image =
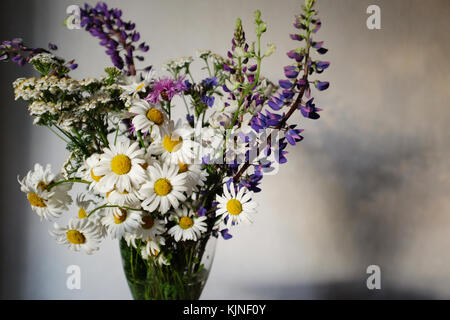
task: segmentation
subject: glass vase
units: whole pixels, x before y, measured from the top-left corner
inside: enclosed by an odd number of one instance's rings
[[[177,248],[171,252],[170,265],[160,264],[161,260],[156,257],[149,257],[147,261],[141,257],[140,250],[128,245],[124,239],[120,239],[120,248],[124,272],[132,295],[135,300],[195,300],[199,299],[208,278],[214,257],[216,245],[216,237],[209,236],[198,241],[188,241],[180,242]]]

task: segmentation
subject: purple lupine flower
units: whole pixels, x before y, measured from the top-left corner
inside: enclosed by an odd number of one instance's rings
[[[257,69],[257,65],[252,65],[254,66],[250,66],[248,69],[248,71],[253,72],[255,72]]]
[[[305,130],[301,129],[295,129],[296,125],[292,125],[288,128],[290,129],[285,133],[285,137],[288,143],[294,146],[295,146],[297,142],[299,142],[304,139],[303,138],[300,134]]]
[[[292,51],[287,52],[287,56],[291,59],[295,59],[297,61],[295,62],[301,63],[304,57],[304,56],[299,53],[295,50],[290,50]]]
[[[295,94],[296,93],[291,90],[284,90],[283,89],[282,94],[283,99],[287,100],[291,100],[294,96]]]
[[[318,119],[321,117],[320,116],[317,112],[321,111],[322,109],[315,107],[315,104],[313,103],[314,99],[314,97],[306,102],[305,106],[300,105],[299,108],[303,116],[307,118],[314,119]]]
[[[191,127],[194,127],[194,115],[187,114],[186,117],[187,122],[189,123]]]
[[[323,91],[329,88],[329,82],[324,81],[324,82],[319,81],[315,81],[314,84],[316,88],[320,91]]]
[[[202,158],[202,165],[206,165],[214,163],[214,162],[211,158],[210,154],[206,154],[208,155],[204,155]]]
[[[330,64],[330,62],[324,61],[317,61],[316,63],[316,67],[321,70],[324,70],[328,68]]]
[[[207,212],[207,211],[202,205],[197,211],[196,213],[198,217],[205,216]]]
[[[54,51],[58,49],[58,47],[54,44],[50,42],[48,45],[49,50],[53,50]]]
[[[296,79],[298,76],[299,72],[297,67],[295,66],[288,66],[284,67],[284,72],[286,77],[290,79]],[[285,88],[288,89],[290,88]]]
[[[144,43],[146,42],[142,42],[138,47],[140,51],[141,50],[142,52],[146,52],[148,51],[150,47],[149,46]]]
[[[228,240],[232,238],[232,235],[229,234],[229,230],[228,229],[224,229],[220,231],[221,234],[224,240]]]
[[[291,89],[293,85],[293,83],[291,81],[287,80],[279,80],[279,83],[280,87],[281,87],[285,89]]]
[[[315,28],[311,31],[314,33],[318,33],[316,32],[319,31],[322,25],[320,20],[317,20],[315,24]]]
[[[321,109],[316,107],[313,103],[314,99],[309,99],[311,91],[308,76],[315,72],[320,73],[329,67],[329,62],[323,61],[319,61],[313,62],[308,54],[305,57],[306,48],[298,48],[287,52],[287,56],[291,59],[295,60],[295,64],[284,67],[284,72],[287,79],[280,80],[281,93],[270,98],[267,105],[272,109],[276,111],[280,110],[284,105],[290,104],[297,94],[301,94],[296,101],[300,101],[299,105],[292,104],[291,108],[297,107],[305,117],[312,119],[317,119],[320,117],[318,113]],[[289,125],[286,123],[288,118],[292,113],[280,115],[275,113],[271,113],[266,108],[266,113],[259,112],[254,115],[250,122],[251,127],[258,133],[263,130],[269,128],[281,129],[286,135],[278,141],[277,150],[274,150],[274,155],[277,162],[282,163],[287,162],[286,153],[287,144],[294,145],[304,138],[300,135],[303,130],[297,129],[295,125]],[[321,26],[320,20],[315,18],[315,13],[311,5],[302,7],[306,14],[297,15],[294,25],[296,29],[306,30],[316,32]],[[325,54],[328,50],[323,47],[323,42],[315,42],[311,38],[305,39],[304,33],[299,34],[292,34],[291,39],[300,41],[306,39],[306,45],[310,46],[320,54]],[[311,82],[320,90],[324,90],[329,87],[329,83],[325,81],[316,81]],[[268,139],[264,152],[266,156],[270,156],[272,152],[272,141]],[[248,187],[252,186],[247,175],[245,178],[239,177],[233,177],[237,179],[241,178],[242,185]],[[301,101],[304,94],[309,100],[303,105]],[[300,79],[298,77],[301,70],[303,70],[303,74]]]
[[[136,25],[131,22],[124,22],[122,19],[122,11],[116,8],[108,9],[107,3],[99,2],[93,7],[87,4],[80,11],[80,25],[93,36],[101,40],[99,44],[109,49],[105,51],[109,55],[114,66],[122,70],[126,62],[128,69],[126,74],[135,75],[136,71],[134,63],[134,51],[136,47],[143,52],[149,51],[149,47],[143,42],[138,45],[136,44],[140,39],[140,33],[134,30]],[[143,57],[139,57],[138,60],[143,60]]]
[[[287,162],[287,158],[285,157],[288,152],[286,151],[285,150],[287,146],[287,143],[285,142],[285,138],[281,138],[278,142],[278,149],[275,153],[274,151],[275,160],[280,164],[283,164]]]
[[[260,183],[263,177],[262,168],[265,167],[272,165],[269,161],[267,164],[263,165],[255,165],[254,168],[254,173],[250,175],[246,179],[242,179],[239,183],[240,187],[244,187],[251,191],[256,192],[256,193],[261,191],[261,190],[258,186]]]
[[[274,110],[277,111],[281,109],[283,105],[283,101],[282,100],[275,97],[271,97],[273,98],[268,101],[268,105]]]
[[[314,50],[315,48],[317,52],[322,55],[328,52],[328,49],[323,48],[323,43],[325,42],[321,41],[319,42],[314,42],[312,43]]]
[[[302,41],[304,39],[302,35],[298,34],[290,34],[291,39],[293,40]]]
[[[23,44],[23,40],[20,38],[15,38],[12,40],[3,41],[0,46],[0,60],[5,61],[9,59],[13,62],[17,63],[19,66],[23,66],[30,61],[31,58],[36,55],[42,53],[51,53],[47,50],[42,48],[30,48]]]

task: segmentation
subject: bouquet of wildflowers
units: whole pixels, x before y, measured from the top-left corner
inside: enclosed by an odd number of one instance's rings
[[[72,250],[93,254],[105,238],[119,239],[125,272],[134,297],[140,299],[171,299],[198,298],[206,280],[208,269],[205,260],[207,244],[212,237],[232,238],[230,232],[236,225],[252,222],[257,206],[253,198],[265,173],[270,173],[277,164],[286,163],[287,145],[295,145],[302,140],[302,130],[289,123],[290,116],[298,109],[305,118],[318,119],[319,110],[311,96],[311,89],[326,90],[329,83],[311,78],[312,74],[321,74],[330,64],[313,57],[327,53],[322,44],[311,37],[322,27],[312,0],[306,0],[294,23],[297,32],[289,36],[300,44],[286,54],[292,63],[283,68],[286,78],[274,83],[262,76],[263,61],[275,51],[275,45],[262,46],[261,41],[268,27],[257,10],[254,15],[255,41],[248,42],[241,21],[237,20],[230,48],[225,57],[206,50],[199,50],[196,57],[204,66],[205,78],[195,82],[190,70],[194,57],[184,57],[169,61],[157,72],[150,66],[139,68],[135,62],[142,62],[149,46],[141,40],[134,23],[125,21],[121,10],[109,8],[101,2],[94,7],[86,5],[79,11],[79,26],[100,40],[113,64],[101,78],[73,79],[69,73],[78,66],[74,60],[67,60],[55,55],[56,46],[50,43],[48,49],[27,47],[21,39],[3,42],[0,48],[0,60],[15,62],[20,65],[31,64],[40,76],[17,79],[13,84],[16,99],[26,100],[35,124],[47,127],[66,143],[69,154],[60,171],[54,174],[49,166],[36,165],[19,183],[32,208],[41,219],[53,221],[65,216],[73,202],[71,192],[74,183],[86,186],[75,197],[76,214],[65,223],[55,222],[50,234]],[[186,118],[173,120],[172,108],[186,108]]]

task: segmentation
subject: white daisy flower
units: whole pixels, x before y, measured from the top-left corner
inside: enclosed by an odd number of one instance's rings
[[[182,207],[184,208],[175,209],[175,214],[171,218],[175,221],[176,225],[169,229],[168,233],[173,237],[177,242],[181,240],[183,241],[190,240],[197,241],[201,236],[201,234],[207,231],[206,216],[200,217],[196,216],[193,210]]]
[[[144,260],[152,260],[160,265],[170,265],[170,263],[163,253],[160,252],[160,245],[164,245],[165,241],[163,237],[158,237],[154,239],[149,239],[146,244],[145,246],[141,247],[141,255]]]
[[[155,257],[158,256],[161,250],[160,245],[165,245],[165,240],[164,238],[160,236],[155,236],[157,237],[146,239],[146,243],[145,247],[142,248],[142,251],[146,257],[151,256]]]
[[[93,169],[93,174],[96,176],[103,176],[98,184],[98,189],[105,193],[115,189],[121,192],[133,189],[131,188],[139,189],[140,185],[146,180],[146,173],[141,165],[145,162],[142,157],[144,153],[144,149],[140,149],[138,142],[131,143],[130,139],[121,143],[117,143],[117,146],[111,145],[110,148],[105,148],[104,152],[101,156],[101,160],[98,166]]]
[[[106,227],[108,233],[112,239],[119,239],[123,237],[127,233],[134,233],[136,229],[140,226],[141,220],[141,215],[139,211],[132,210],[128,210],[123,208],[115,207],[110,208],[106,208],[105,212],[105,216],[101,220],[102,224]]]
[[[143,132],[149,132],[152,138],[159,139],[161,134],[161,129],[163,125],[167,123],[168,119],[164,111],[155,105],[151,104],[144,100],[138,100],[134,101],[129,111],[133,115],[132,123],[136,130]]]
[[[92,221],[98,227],[100,235],[104,238],[107,234],[107,230],[101,222],[102,217],[103,219],[103,215],[104,211],[103,210],[99,210],[95,211],[93,215],[89,216],[89,206],[95,203],[93,202],[95,201],[88,199],[90,200],[85,200],[85,195],[82,194],[78,195],[76,199],[77,215],[78,219],[84,219]]]
[[[128,246],[129,247],[134,246],[132,247],[137,248],[136,240],[137,240],[136,234],[132,233],[125,233],[125,235],[123,237],[125,240]]]
[[[148,214],[144,214],[143,216],[142,214],[141,222],[140,226],[135,232],[137,238],[146,240],[155,238],[159,235],[164,233],[166,230],[164,221],[157,219],[153,218],[152,216]]]
[[[153,142],[149,147],[149,152],[153,154],[160,155],[163,161],[175,164],[179,162],[186,163],[193,163],[194,154],[193,150],[196,144],[197,143],[192,140],[194,131],[188,124],[183,124],[179,120],[175,126],[172,120],[167,127],[161,133],[161,138]]]
[[[99,190],[97,189],[97,185],[103,177],[104,176],[96,176],[94,173],[94,168],[98,167],[99,163],[100,165],[101,158],[100,154],[94,153],[96,154],[93,154],[85,160],[83,165],[80,168],[80,174],[82,174],[82,178],[85,180],[90,182],[89,186],[89,190],[92,190],[99,194]]]
[[[90,254],[99,249],[99,245],[101,241],[101,234],[97,225],[92,221],[88,219],[71,219],[67,227],[59,227],[57,223],[54,224],[55,231],[50,231],[50,234],[55,237],[58,243],[68,245],[71,250],[78,251],[83,251]]]
[[[47,165],[45,169],[39,164],[35,164],[34,171],[29,171],[23,179],[18,181],[21,186],[21,191],[27,194],[27,198],[33,211],[34,211],[39,215],[41,219],[51,220],[53,218],[59,218],[64,211],[68,209],[68,206],[72,203],[72,199],[68,193],[72,186],[72,183],[65,183],[52,187],[49,191],[49,186],[54,182],[62,178],[60,175],[55,176],[51,171],[50,165]]]
[[[179,173],[187,173],[186,185],[188,189],[187,191],[188,195],[195,191],[198,191],[198,187],[201,187],[205,185],[204,182],[206,181],[208,174],[206,170],[202,170],[202,166],[197,164],[187,164],[179,162],[178,164],[179,168]]]
[[[224,136],[223,132],[219,129],[213,128],[211,126],[205,127],[202,126],[202,122],[198,121],[195,127],[195,136],[194,140],[196,141],[194,152],[195,156],[195,160],[194,163],[200,164],[205,156],[210,158],[211,161],[218,160],[222,159],[224,151]],[[220,161],[215,163],[221,163]]]
[[[154,165],[154,163],[160,163],[150,152],[146,152],[143,157],[143,158],[145,162],[142,164],[141,165],[146,171],[148,167]]]
[[[129,191],[125,190],[121,192],[121,191],[115,189],[106,193],[106,203],[122,206],[126,206],[135,208],[140,207],[140,202],[138,196],[137,191],[133,189]]]
[[[149,176],[150,181],[149,181],[142,185],[140,192],[141,199],[143,199],[142,208],[150,212],[157,210],[163,214],[165,214],[171,207],[178,208],[179,202],[186,200],[186,196],[182,192],[187,191],[186,182],[186,173],[178,174],[179,167],[176,165],[165,164],[161,167],[158,162],[153,165],[148,167],[147,171]]]
[[[162,266],[163,265],[170,265],[170,263],[168,259],[161,253],[160,252],[157,256],[149,255],[147,254],[146,247],[142,247],[141,250],[141,255],[144,260],[154,259],[155,262]]]
[[[144,75],[144,79],[142,80],[140,75],[124,77],[122,80],[123,84],[119,86],[124,90],[126,94],[131,95],[136,95],[140,92],[145,92],[147,87],[156,76],[156,73],[152,70],[151,70]]]
[[[231,182],[230,187],[231,193],[228,189],[227,184],[224,184],[223,189],[223,196],[217,195],[216,200],[218,203],[218,208],[216,211],[216,215],[222,215],[223,219],[225,220],[228,227],[243,222],[251,223],[252,221],[250,215],[256,212],[257,203],[252,200],[253,192],[249,191],[245,188],[241,188],[236,195],[234,184]]]
[[[85,199],[85,195],[81,194],[79,194],[76,199],[75,203],[78,210],[78,218],[81,219],[87,218],[87,217],[89,210],[89,206],[94,202],[91,200],[87,200]]]

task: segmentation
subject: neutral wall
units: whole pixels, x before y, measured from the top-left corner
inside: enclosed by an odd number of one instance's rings
[[[305,139],[298,147],[290,149],[289,161],[278,174],[264,179],[262,192],[256,197],[261,207],[255,224],[235,231],[233,240],[219,242],[213,269],[202,298],[208,299],[271,298],[275,299],[360,297],[365,298],[450,298],[450,246],[449,155],[449,68],[450,46],[448,40],[450,4],[447,0],[419,1],[317,0],[323,27],[317,37],[326,41],[332,66],[324,77],[331,82],[331,88],[317,97],[318,104],[323,107],[322,118],[316,122],[295,118],[305,130]],[[71,252],[56,244],[48,234],[49,224],[40,222],[27,206],[15,179],[16,174],[24,175],[34,162],[51,163],[56,169],[65,158],[64,146],[45,129],[33,127],[21,103],[13,102],[10,83],[18,74],[16,67],[1,64],[2,115],[2,155],[1,292],[2,298],[55,299],[75,299],[130,298],[122,272],[116,241],[106,241],[98,254],[87,256]],[[289,62],[284,53],[296,44],[289,39],[294,14],[299,11],[299,0],[207,1],[203,0],[139,1],[106,1],[123,8],[125,16],[135,21],[142,37],[151,45],[147,60],[157,68],[168,58],[194,54],[196,48],[210,48],[225,55],[231,39],[235,17],[241,15],[249,38],[253,38],[252,16],[256,8],[261,9],[270,27],[263,40],[276,43],[279,50],[264,65],[264,74],[274,81],[282,77],[282,67]],[[43,47],[50,39],[59,45],[62,57],[76,58],[80,66],[74,73],[75,77],[98,76],[108,62],[102,48],[85,31],[69,31],[61,25],[67,7],[75,1],[35,1],[29,14],[19,10],[17,2],[3,0],[0,5],[2,39],[21,32],[25,39]],[[382,271],[382,291],[367,291],[365,283],[367,265],[378,264]],[[379,4],[382,14],[382,30],[370,31],[365,26],[368,4]],[[82,290],[66,290],[66,266],[78,264],[82,271]]]

